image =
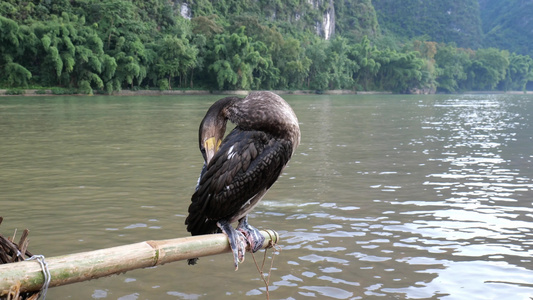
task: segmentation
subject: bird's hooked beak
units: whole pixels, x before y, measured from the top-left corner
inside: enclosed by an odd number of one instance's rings
[[[212,137],[205,140],[204,143],[205,154],[206,164],[209,164],[210,161],[218,150],[222,141],[216,137]]]

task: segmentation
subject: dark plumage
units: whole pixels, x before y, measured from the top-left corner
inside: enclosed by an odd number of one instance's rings
[[[297,117],[287,103],[279,96],[270,92],[252,92],[246,98],[230,97],[220,99],[211,106],[200,125],[199,132],[200,149],[204,158],[204,165],[188,210],[189,214],[185,222],[188,231],[195,235],[223,232],[228,236],[234,256],[235,268],[243,259],[247,242],[252,252],[261,249],[264,239],[259,231],[247,223],[247,215],[275,182],[290,159],[300,140],[300,132]],[[237,126],[222,140],[228,119]],[[239,220],[237,231],[229,224]],[[195,264],[197,259],[191,259],[188,264]]]

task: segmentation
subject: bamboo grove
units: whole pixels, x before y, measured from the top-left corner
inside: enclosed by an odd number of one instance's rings
[[[97,0],[46,1],[3,1],[0,5],[0,88],[61,87],[89,94],[96,92],[109,93],[123,89],[202,89],[211,90],[298,89],[317,90],[340,89],[390,91],[398,93],[408,93],[419,89],[453,93],[468,90],[525,90],[533,87],[533,61],[531,57],[493,48],[472,50],[425,40],[414,40],[397,47],[378,47],[372,37],[346,37],[339,33],[329,40],[324,40],[311,30],[291,30],[289,25],[285,27],[262,23],[257,16],[245,13],[226,17],[209,12],[188,19],[181,16],[172,2],[155,0],[147,1]]]

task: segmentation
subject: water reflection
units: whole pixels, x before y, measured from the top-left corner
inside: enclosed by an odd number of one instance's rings
[[[501,97],[490,99],[474,97],[469,99],[449,99],[435,103],[435,114],[422,121],[423,127],[429,134],[416,142],[427,147],[423,152],[427,157],[427,164],[434,171],[427,175],[423,185],[431,187],[440,201],[414,201],[392,202],[397,205],[414,205],[421,208],[406,213],[418,215],[420,219],[388,230],[406,231],[422,236],[404,240],[404,247],[422,248],[432,253],[449,253],[455,258],[440,261],[441,268],[425,270],[436,278],[419,288],[387,289],[388,292],[404,292],[408,295],[418,295],[423,298],[442,292],[449,293],[451,298],[472,298],[481,293],[480,298],[487,297],[500,298],[512,296],[518,299],[525,299],[533,294],[530,283],[533,278],[531,270],[524,269],[522,265],[529,263],[533,251],[530,244],[533,226],[531,222],[531,202],[524,196],[533,189],[531,174],[528,168],[522,172],[521,166],[514,164],[515,160],[524,157],[512,157],[508,148],[514,148],[520,132],[527,132],[530,122],[525,122],[517,103],[506,102]],[[410,264],[421,261],[416,258],[407,258],[402,261]],[[529,143],[527,136],[520,136],[522,143]]]
[[[264,200],[250,216],[250,223],[260,228],[271,228],[280,232],[282,249],[279,253],[267,252],[267,258],[274,260],[269,289],[271,299],[404,299],[530,299],[533,295],[533,263],[532,149],[533,99],[523,96],[462,95],[458,96],[287,96],[301,122],[302,143],[290,164]],[[122,98],[107,97],[11,100],[0,99],[0,184],[4,234],[16,226],[32,229],[30,247],[50,256],[148,240],[187,236],[183,222],[201,163],[196,143],[197,126],[208,106],[218,97],[205,98],[194,97]],[[250,256],[234,273],[230,255],[203,258],[193,267],[178,263],[50,290],[49,298],[136,299],[266,299],[266,290]],[[261,261],[263,252],[255,257]]]
[[[318,176],[330,172],[327,177],[328,195],[335,197],[301,207],[295,204],[292,211],[310,211],[287,215],[286,220],[303,220],[309,224],[321,224],[284,233],[285,249],[298,249],[301,255],[289,263],[302,275],[292,279],[292,286],[300,286],[299,296],[350,299],[375,297],[475,299],[510,297],[527,300],[532,294],[533,272],[523,266],[531,262],[531,201],[525,196],[533,189],[530,166],[516,165],[516,160],[528,159],[528,152],[515,156],[513,152],[530,144],[528,114],[521,114],[522,105],[532,105],[528,102],[516,103],[500,97],[491,99],[476,96],[463,99],[437,99],[433,101],[419,101],[416,110],[414,101],[403,101],[404,109],[392,104],[397,114],[387,115],[387,107],[380,107],[381,111],[370,113],[375,108],[358,102],[358,125],[368,130],[355,133],[330,118],[325,126],[339,129],[330,133],[323,146],[327,150],[315,155],[325,158],[323,164],[315,169]],[[348,134],[352,143],[334,144],[337,135]],[[318,269],[312,273],[304,266],[312,266]],[[330,267],[336,271],[332,274],[325,274]],[[311,281],[315,284],[311,290],[306,284]],[[417,115],[422,109],[431,113]],[[311,157],[316,148],[308,148]],[[275,284],[287,285],[286,280]],[[369,120],[368,115],[379,117]],[[334,115],[343,115],[335,110]],[[307,249],[313,253],[304,254]]]

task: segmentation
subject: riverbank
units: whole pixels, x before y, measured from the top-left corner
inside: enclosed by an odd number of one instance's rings
[[[173,95],[246,95],[251,91],[245,90],[215,91],[203,90],[138,90],[134,91],[130,90],[122,90],[111,93],[114,96],[150,96]],[[343,90],[327,90],[323,91],[307,90],[272,90],[272,92],[282,95],[292,94],[295,95],[312,95],[316,94],[337,95],[344,95],[357,94],[361,95],[384,94],[392,94],[392,92],[378,91],[365,91]],[[50,89],[31,89],[17,90],[17,94],[9,93],[9,89],[0,89],[0,96],[48,96],[75,95],[86,96],[86,94],[55,93]],[[467,91],[460,94],[533,94],[533,91],[506,91]]]
[[[245,90],[217,91],[201,90],[138,90],[134,91],[130,90],[122,90],[111,93],[114,96],[136,96],[140,95],[149,96],[172,95],[208,95],[212,94],[217,95],[246,95],[251,91]],[[302,95],[322,94],[333,95],[365,94],[391,94],[391,92],[360,91],[346,90],[328,90],[324,91],[304,90],[273,90],[272,92],[283,95],[287,94]],[[33,89],[17,90],[17,94],[9,93],[7,89],[0,89],[0,96],[47,96],[70,95],[84,95],[82,94],[70,94],[66,93],[62,94],[55,93],[50,89]]]

